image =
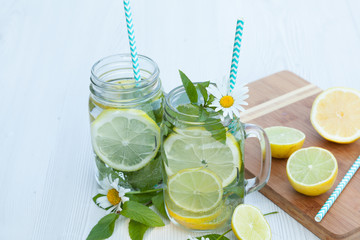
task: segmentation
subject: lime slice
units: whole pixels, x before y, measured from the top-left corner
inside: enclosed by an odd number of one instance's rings
[[[260,210],[253,206],[245,204],[241,204],[235,208],[232,218],[232,229],[237,238],[241,240],[267,240],[271,239],[271,232],[270,227]]]
[[[205,167],[215,173],[222,181],[223,187],[229,185],[236,177],[241,165],[241,157],[239,145],[234,136],[228,132],[226,135],[226,140],[225,144],[215,140],[211,135],[211,133],[203,128],[194,128],[178,129],[174,128],[175,133],[170,134],[164,143],[164,149],[167,159],[166,171],[168,176],[172,175],[183,169],[198,167]]]
[[[158,151],[160,143],[160,130],[156,123],[144,112],[140,110],[130,109],[111,109],[103,111],[91,125],[92,142],[94,150],[98,157],[111,167],[117,170],[130,172],[139,170],[149,163],[156,155]]]
[[[168,181],[168,189],[167,189],[170,199],[174,203],[179,207],[187,211],[194,212],[204,212],[209,211],[217,207],[221,201],[223,193],[221,182],[220,178],[216,176],[216,174],[208,170],[197,168],[195,169],[185,169],[172,176]]]
[[[292,154],[288,160],[286,168],[288,178],[291,184],[295,190],[303,194],[311,196],[316,196],[326,192],[331,188],[333,184],[336,179],[338,168],[337,162],[335,158],[332,153],[327,150],[317,147],[310,147],[308,148],[300,149]]]
[[[264,129],[269,139],[271,147],[271,152],[273,157],[278,158],[288,158],[292,153],[301,148],[305,140],[305,134],[299,130],[294,128],[279,126],[275,126]]]

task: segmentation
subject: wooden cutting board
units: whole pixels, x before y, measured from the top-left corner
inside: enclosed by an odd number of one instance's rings
[[[283,71],[259,80],[249,84],[250,96],[248,100],[249,106],[241,118],[243,122],[256,124],[264,128],[277,125],[297,128],[306,134],[304,147],[316,146],[324,148],[332,152],[338,161],[338,175],[334,186],[325,194],[315,197],[309,197],[296,192],[288,181],[286,173],[286,159],[272,159],[271,175],[268,183],[260,192],[293,217],[321,239],[360,239],[360,171],[356,173],[329,211],[320,223],[315,222],[314,217],[351,166],[360,153],[360,140],[351,144],[343,145],[330,142],[322,138],[311,125],[310,118],[310,113],[313,101],[322,90],[288,71]],[[259,145],[255,139],[248,139],[245,145],[245,164],[246,174],[250,177],[259,174]]]

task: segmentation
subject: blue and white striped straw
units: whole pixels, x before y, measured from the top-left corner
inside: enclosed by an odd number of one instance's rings
[[[325,215],[346,186],[360,166],[360,156],[359,156],[341,181],[330,196],[323,206],[319,211],[315,217],[315,222],[320,222]]]
[[[131,52],[132,62],[134,77],[136,81],[140,81],[141,80],[139,63],[136,45],[133,22],[132,18],[132,14],[130,4],[130,0],[124,0],[124,5],[127,27],[129,42]]]
[[[233,90],[236,83],[236,79],[238,70],[238,66],[240,51],[241,44],[243,32],[244,23],[243,19],[238,19],[237,21],[235,38],[234,42],[232,58],[230,74],[229,82],[230,84],[230,91],[232,91]]]

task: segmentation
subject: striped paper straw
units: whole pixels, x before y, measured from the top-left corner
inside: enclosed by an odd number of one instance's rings
[[[238,19],[237,21],[235,38],[234,42],[232,58],[230,74],[230,80],[229,78],[230,86],[230,90],[231,92],[233,90],[236,83],[237,72],[238,70],[238,66],[240,51],[241,44],[243,31],[244,22],[243,19]]]
[[[360,155],[338,185],[320,210],[315,217],[315,221],[318,222],[320,222],[325,215],[346,186],[353,176],[360,166]]]
[[[139,63],[136,45],[133,22],[132,18],[132,14],[130,4],[130,0],[124,0],[124,5],[127,27],[129,42],[131,52],[132,62],[134,77],[136,81],[140,81],[141,80]]]

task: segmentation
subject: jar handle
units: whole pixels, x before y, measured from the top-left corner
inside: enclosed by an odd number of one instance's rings
[[[244,124],[246,136],[246,138],[254,137],[258,139],[260,144],[261,152],[261,166],[259,175],[255,177],[250,179],[246,179],[247,183],[245,187],[245,193],[248,194],[258,190],[262,188],[268,181],[270,176],[271,166],[271,150],[268,138],[264,130],[260,127],[256,125],[252,124]]]

